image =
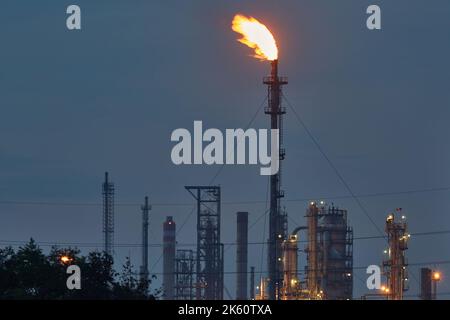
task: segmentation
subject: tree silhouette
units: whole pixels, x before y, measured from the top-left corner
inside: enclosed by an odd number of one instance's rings
[[[156,295],[148,295],[148,289],[150,282],[146,283],[141,282],[134,271],[130,259],[126,259],[120,274],[115,273],[113,266],[113,258],[106,253],[97,251],[91,252],[86,256],[82,256],[77,248],[64,248],[52,247],[48,255],[44,254],[32,238],[28,243],[16,251],[10,247],[0,249],[0,299],[155,299]],[[81,271],[81,290],[69,290],[65,284],[69,275],[66,273],[67,267],[72,264],[77,265]]]

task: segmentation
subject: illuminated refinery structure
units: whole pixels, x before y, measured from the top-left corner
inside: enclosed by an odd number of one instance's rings
[[[401,209],[397,209],[396,212],[400,217],[399,221],[396,221],[396,215],[393,213],[389,214],[386,219],[386,227],[385,227],[388,243],[388,248],[384,251],[386,258],[383,262],[383,270],[387,279],[386,292],[388,299],[393,300],[402,300],[404,291],[408,290],[408,285],[407,260],[405,256],[405,252],[408,248],[408,241],[410,236],[407,232],[407,228],[406,217],[401,214]]]
[[[283,300],[319,300],[323,299],[336,300],[345,300],[352,299],[353,293],[353,230],[348,224],[347,211],[338,208],[333,205],[329,206],[322,201],[318,203],[311,202],[306,212],[307,226],[300,226],[294,229],[288,237],[282,242],[283,259],[283,277],[282,284],[276,298]],[[308,243],[304,251],[306,255],[305,277],[301,280],[298,264],[299,259],[298,254],[299,250],[298,243],[302,242],[301,237],[304,233],[304,242]],[[267,287],[268,282],[266,278],[262,278],[258,290],[257,300],[269,299]]]
[[[352,299],[353,277],[353,228],[348,226],[347,215],[347,211],[336,207],[334,205],[328,206],[323,202],[318,203],[311,202],[307,211],[307,225],[308,241],[306,249],[307,255],[307,265],[305,269],[307,286],[310,296],[313,297],[336,300]]]

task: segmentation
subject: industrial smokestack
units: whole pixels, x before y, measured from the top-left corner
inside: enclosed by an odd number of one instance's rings
[[[247,300],[247,272],[248,250],[248,212],[237,212],[237,235],[236,258],[236,269],[237,273],[236,280],[237,281],[236,288],[236,300]]]
[[[174,298],[175,274],[174,275],[175,263],[176,235],[176,225],[171,216],[167,216],[165,221],[163,225],[163,288],[164,292],[163,295],[165,300],[173,300]]]
[[[423,300],[432,300],[432,270],[428,268],[421,268],[421,282],[420,280],[421,286],[421,293],[420,298]]]

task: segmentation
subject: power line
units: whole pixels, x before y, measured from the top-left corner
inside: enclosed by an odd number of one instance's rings
[[[408,264],[411,266],[415,266],[438,265],[446,265],[450,264],[450,260],[443,260],[439,261],[425,261],[413,263]],[[233,274],[248,273],[248,271],[224,271],[224,274]],[[357,267],[353,267],[353,270],[367,270],[367,266],[355,266]],[[295,270],[298,275],[304,275],[308,272],[304,270]],[[331,268],[327,270],[330,271],[342,271],[345,269],[343,268]],[[267,270],[260,270],[256,271],[255,269],[255,273],[259,273],[263,274],[267,273]],[[157,275],[164,275],[164,272],[160,272],[156,273],[152,273],[152,274]],[[286,273],[294,272],[294,270],[285,270]],[[309,271],[314,271],[313,269],[309,269]],[[322,270],[318,269],[316,269],[320,271]]]
[[[104,244],[97,242],[69,242],[47,241],[35,241],[36,244],[43,246],[61,246],[65,245],[68,246],[91,247],[100,247]],[[450,230],[440,230],[439,231],[419,232],[410,234],[414,237],[421,236],[437,235],[450,234]],[[0,244],[20,245],[27,244],[29,241],[21,240],[8,240],[0,239]],[[142,247],[142,244],[136,243],[115,243],[114,246],[119,248],[122,247],[128,248],[129,247]],[[361,236],[352,238],[355,240],[362,240],[383,239],[383,236],[375,235],[377,236]],[[196,243],[178,243],[177,241],[177,246],[182,247],[193,247],[197,245]],[[259,241],[255,242],[248,242],[248,245],[265,245],[269,243],[266,241]],[[158,248],[163,247],[164,244],[160,243],[152,243],[148,244],[149,247]],[[229,246],[233,246],[237,245],[237,242],[225,242],[224,245]],[[308,240],[298,240],[297,243],[308,243]],[[267,214],[267,210],[258,218],[259,220]],[[189,218],[193,211],[186,218],[184,221],[186,222]],[[178,234],[181,229],[176,233]]]
[[[293,112],[296,118],[307,134],[316,147],[332,169],[336,175],[360,208],[372,224],[382,236],[383,233],[382,231],[370,215],[359,199],[356,195],[352,190],[337,168],[325,152],[321,146],[303,121],[298,114],[295,109],[289,101],[284,94],[282,96],[287,103],[290,108]]]
[[[89,202],[66,202],[44,201],[9,200],[0,200],[0,205],[29,206],[41,206],[80,207],[101,207],[103,203]],[[373,193],[355,194],[356,197],[360,198],[383,197],[387,196],[404,195],[437,192],[450,191],[450,187],[436,187],[434,188],[429,188],[408,190],[388,192],[379,192]],[[313,199],[328,200],[353,199],[353,196],[349,195],[330,195],[320,196],[316,195],[314,196],[299,198],[284,199],[284,202],[308,202]],[[265,204],[266,200],[249,200],[247,201],[223,201],[220,205],[234,205],[257,204]],[[152,207],[179,207],[192,206],[192,203],[182,202],[178,203],[160,202],[152,203]],[[115,206],[122,207],[139,207],[141,203],[127,202],[120,203],[115,203]]]

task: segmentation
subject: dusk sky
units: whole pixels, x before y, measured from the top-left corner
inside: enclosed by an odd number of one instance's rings
[[[150,215],[150,265],[154,274],[162,273],[162,224],[168,214],[173,216],[179,231],[176,241],[185,248],[196,243],[194,200],[185,189],[184,185],[221,185],[222,192],[222,243],[236,241],[236,211],[249,211],[249,242],[267,241],[264,218],[256,221],[266,209],[267,177],[259,176],[259,165],[225,166],[214,179],[220,166],[177,166],[172,163],[170,134],[178,127],[193,131],[193,120],[202,120],[204,128],[246,128],[268,93],[261,79],[270,72],[270,63],[251,58],[251,50],[236,41],[238,35],[231,30],[231,22],[236,12],[252,16],[269,26],[280,48],[280,74],[289,78],[284,94],[328,157],[382,232],[386,216],[397,208],[403,208],[412,236],[407,254],[410,265],[410,290],[405,294],[414,298],[419,294],[420,267],[429,266],[443,271],[444,277],[438,288],[440,292],[450,292],[450,264],[428,264],[440,261],[450,262],[450,234],[413,236],[418,233],[450,230],[450,86],[450,2],[444,0],[348,1],[305,0],[285,1],[182,1],[114,0],[30,1],[2,0],[0,4],[0,247],[24,244],[31,236],[47,251],[51,244],[66,243],[80,247],[84,253],[102,247],[101,183],[107,170],[116,188],[115,229],[115,258],[118,269],[128,255],[137,269],[140,265],[141,217],[140,205],[147,194],[153,206]],[[380,235],[285,103],[286,108],[284,143],[286,150],[282,179],[286,197],[283,203],[289,215],[289,231],[305,223],[304,215],[309,200],[324,200],[347,210],[356,238]],[[383,239],[354,239],[354,298],[367,293],[365,267],[371,264],[381,264],[386,243]],[[225,250],[225,285],[231,295],[235,295],[235,246]],[[80,5],[82,12],[82,31],[69,31],[66,27],[66,8],[71,3]],[[255,266],[257,274],[266,272],[266,250],[257,244],[250,246],[249,266]],[[377,3],[382,9],[382,30],[369,31],[366,26],[366,7]],[[257,129],[269,127],[269,118],[261,109],[250,127]],[[302,269],[306,258],[300,253]],[[153,287],[161,285],[159,276]]]

